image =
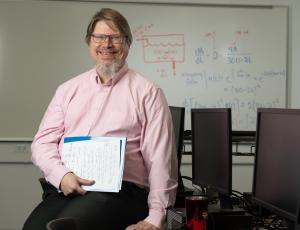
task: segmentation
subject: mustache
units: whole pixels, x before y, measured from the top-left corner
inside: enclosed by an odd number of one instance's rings
[[[119,50],[115,48],[98,48],[97,47],[96,52],[119,52]]]

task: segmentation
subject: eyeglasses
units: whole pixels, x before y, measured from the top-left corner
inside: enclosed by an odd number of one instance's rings
[[[123,43],[123,41],[125,37],[121,35],[112,35],[96,34],[91,34],[91,36],[94,42],[97,43],[102,43],[106,41],[108,39],[114,44],[118,44]]]

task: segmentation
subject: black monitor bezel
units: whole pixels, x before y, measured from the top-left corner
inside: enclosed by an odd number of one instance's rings
[[[174,123],[172,114],[172,110],[173,110],[180,113],[180,123],[179,128],[180,132],[178,136],[179,142],[178,144],[177,141],[176,139],[176,143],[177,158],[178,164],[178,185],[177,192],[180,192],[185,190],[183,180],[181,174],[181,164],[182,154],[184,135],[184,131],[185,113],[185,107],[173,106],[169,106],[169,111],[170,109],[173,125],[174,127]],[[175,133],[175,128],[174,130],[174,135]],[[175,136],[175,140],[176,138],[176,134]]]
[[[191,109],[191,115],[192,129],[191,127],[192,135],[192,181],[195,185],[207,187],[207,188],[224,195],[229,196],[232,194],[232,127],[231,112],[231,108],[199,108],[195,109]],[[200,182],[195,180],[195,169],[196,171],[195,162],[195,156],[193,152],[195,148],[195,135],[193,127],[194,121],[195,121],[194,114],[199,112],[204,113],[225,113],[226,115],[226,122],[228,125],[227,130],[228,146],[228,150],[227,148],[228,154],[227,159],[228,167],[227,176],[228,174],[227,183],[227,188],[221,187],[217,185],[213,184],[208,184]]]
[[[269,211],[289,220],[289,221],[296,222],[297,220],[298,211],[294,214],[282,209],[282,208],[276,206],[257,197],[256,196],[256,186],[257,168],[259,157],[259,148],[260,140],[259,142],[260,133],[260,129],[261,117],[262,113],[266,113],[287,114],[295,114],[300,116],[300,109],[290,109],[270,108],[258,108],[257,111],[257,117],[256,138],[255,159],[254,164],[253,179],[252,194],[253,198],[252,199],[253,203],[262,207]]]
[[[184,130],[185,112],[185,107],[171,106],[169,106],[169,108],[172,115],[172,110],[177,111],[179,111],[181,115],[180,116],[180,128],[179,126],[180,132],[178,138],[179,138],[179,142],[178,145],[176,145],[177,156],[178,160],[178,170],[180,170],[182,155],[183,144],[184,136]],[[173,117],[172,118],[173,120]]]

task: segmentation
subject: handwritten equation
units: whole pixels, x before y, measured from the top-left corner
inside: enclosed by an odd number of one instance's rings
[[[199,87],[207,89],[213,85],[219,83],[222,87],[224,91],[234,93],[232,94],[241,93],[247,93],[256,95],[258,90],[263,88],[263,84],[268,80],[272,79],[279,80],[277,79],[285,80],[286,72],[285,70],[267,70],[257,74],[254,74],[247,70],[241,69],[232,69],[228,72],[218,72],[214,71],[214,72],[204,70],[200,72],[183,72],[180,77],[182,78],[187,86],[192,85],[198,85]],[[237,86],[241,82],[247,82],[247,86]]]
[[[186,111],[186,116],[187,118],[191,117],[190,112],[192,108],[231,108],[232,116],[232,125],[233,129],[240,130],[249,130],[253,129],[256,125],[256,118],[257,108],[279,108],[281,105],[280,99],[276,97],[269,101],[257,101],[254,99],[244,99],[236,97],[229,99],[219,98],[215,101],[213,103],[209,103],[205,102],[193,97],[187,97],[182,101],[181,106],[185,107]],[[191,119],[187,119],[189,123]],[[186,127],[190,127],[187,124]]]

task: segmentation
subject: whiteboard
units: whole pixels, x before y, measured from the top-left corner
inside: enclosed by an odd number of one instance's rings
[[[141,73],[163,89],[167,98],[169,105],[186,107],[185,129],[190,129],[190,109],[205,107],[231,107],[232,111],[233,130],[256,130],[256,107],[286,107],[287,79],[287,7],[238,7],[136,3],[112,3],[44,1],[0,1],[0,107],[1,111],[0,128],[0,139],[13,139],[32,138],[37,130],[41,119],[58,85],[67,80],[93,67],[93,63],[84,40],[86,27],[92,15],[102,7],[109,7],[119,10],[128,20],[132,30],[134,39],[128,59],[129,66]]]

